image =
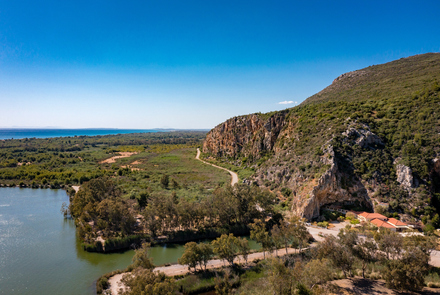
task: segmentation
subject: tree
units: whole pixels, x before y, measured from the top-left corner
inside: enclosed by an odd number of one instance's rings
[[[248,262],[248,256],[250,252],[250,248],[248,240],[244,238],[238,238],[238,245],[239,251],[246,263]]]
[[[157,233],[160,228],[160,221],[156,216],[156,212],[155,208],[151,205],[147,205],[143,212],[143,215],[145,223],[146,229],[148,229],[153,237],[157,236]]]
[[[404,290],[417,291],[424,287],[424,278],[429,270],[430,251],[436,246],[435,238],[422,236],[411,236],[405,238],[403,241],[403,247],[400,243],[399,246],[401,247],[400,254],[392,259],[385,261],[385,268],[383,272],[383,276],[388,286],[395,289]]]
[[[129,273],[123,276],[122,281],[128,288],[122,292],[122,295],[135,295],[139,294],[146,295],[171,295],[176,293],[177,288],[172,278],[166,276],[162,273],[157,273],[150,269],[142,269],[138,268],[131,273]]]
[[[169,182],[169,176],[165,174],[161,177],[161,178],[160,182],[162,186],[162,187],[167,188],[168,188]]]
[[[198,245],[199,263],[201,267],[204,266],[206,272],[207,264],[214,254],[213,249],[211,245],[206,243],[200,243]]]
[[[274,294],[276,295],[293,294],[293,290],[294,286],[292,271],[287,267],[286,267],[284,263],[281,259],[277,258],[273,258],[269,260],[269,267],[268,278],[272,288]]]
[[[365,240],[360,240],[358,244],[357,245],[353,247],[353,254],[361,261],[362,273],[363,278],[365,278],[365,271],[369,263],[375,262],[377,259],[377,245],[374,241],[374,240],[367,238],[363,239]]]
[[[393,259],[397,259],[400,255],[403,249],[403,239],[400,235],[395,232],[388,229],[380,228],[380,231],[374,235],[374,239],[377,244],[380,251],[384,252],[388,260]]]
[[[221,295],[227,295],[232,294],[232,288],[231,275],[231,271],[227,268],[224,272],[223,277],[219,277],[217,272],[215,279],[214,277],[215,284],[215,288],[216,294]],[[232,279],[236,279],[236,277],[233,277]]]
[[[286,253],[287,255],[288,253],[288,247],[290,246],[294,239],[294,233],[293,228],[294,230],[294,224],[290,223],[282,222],[281,223],[279,227],[279,231],[275,230],[275,236],[279,235],[278,239],[281,244],[285,247]],[[274,235],[274,233],[271,234]]]
[[[333,274],[331,270],[330,263],[327,259],[314,259],[307,263],[302,274],[302,281],[311,291],[316,285],[320,285],[332,279],[333,278]]]
[[[229,262],[232,267],[234,259],[236,257],[239,251],[239,246],[238,239],[232,234],[228,234],[230,235],[223,234],[222,236],[211,242],[213,249],[214,253],[221,259],[223,259]]]
[[[178,259],[178,263],[182,265],[188,265],[188,267],[189,271],[191,267],[195,269],[193,270],[196,271],[196,268],[199,263],[200,259],[199,254],[199,250],[197,246],[197,243],[193,242],[190,242],[185,244],[185,250],[181,257]]]
[[[278,256],[278,252],[277,254],[278,249],[279,247],[280,249],[283,244],[284,238],[285,233],[283,232],[282,231],[280,227],[277,226],[279,225],[274,225],[274,226],[271,231],[272,242],[274,246],[276,252],[276,256]],[[287,253],[287,248],[286,250],[286,255]]]
[[[294,216],[290,221],[288,228],[289,228],[288,232],[293,238],[295,246],[297,246],[299,250],[301,253],[303,246],[308,243],[307,242],[309,238],[309,233],[304,223],[298,216]]]
[[[317,258],[319,259],[328,258],[332,262],[335,267],[340,268],[343,272],[345,277],[350,274],[354,263],[354,257],[350,249],[333,236],[327,235],[323,241],[319,245],[317,249],[317,254],[318,252]]]
[[[254,223],[250,224],[251,229],[250,233],[250,237],[254,240],[262,245],[264,258],[265,260],[265,252],[271,249],[273,244],[272,240],[269,234],[266,230],[265,224],[262,220],[258,219],[254,219]]]
[[[147,204],[149,196],[148,192],[144,191],[146,192],[141,192],[137,198],[136,198],[138,202],[138,204],[140,208],[144,208]]]
[[[149,254],[150,248],[150,244],[148,243],[143,243],[140,249],[135,250],[135,254],[133,258],[132,259],[132,266],[136,268],[136,267],[140,267],[146,269],[152,269],[155,267]]]
[[[388,260],[386,263],[386,267],[383,273],[384,278],[388,287],[400,290],[420,291],[424,285],[424,278],[427,274],[429,269],[429,255],[419,248],[411,246],[406,248],[399,259]]]

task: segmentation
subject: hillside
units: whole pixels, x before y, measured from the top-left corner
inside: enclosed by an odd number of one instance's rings
[[[309,219],[316,218],[320,215],[320,209],[327,204],[336,204],[351,208],[373,210],[400,217],[408,222],[422,220],[431,227],[439,227],[440,197],[440,53],[430,53],[410,57],[344,74],[335,79],[332,84],[320,92],[310,97],[299,106],[281,111],[264,114],[259,113],[232,118],[217,126],[208,133],[203,145],[204,157],[233,164],[239,169],[251,170],[253,174],[245,182],[280,191],[283,206]]]

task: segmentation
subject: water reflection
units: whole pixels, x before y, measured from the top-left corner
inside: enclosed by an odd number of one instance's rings
[[[76,234],[74,221],[70,219],[65,219],[59,211],[63,202],[68,202],[68,195],[63,190],[0,188],[0,294],[17,294],[30,295],[63,294],[67,295],[86,294],[93,294],[94,282],[103,274],[119,269],[124,269],[130,264],[134,254],[133,250],[120,253],[103,254],[99,253],[89,253],[84,251]],[[155,265],[162,265],[168,263],[176,263],[184,251],[184,246],[180,244],[169,244],[167,245],[157,245],[151,248],[150,252]],[[250,241],[251,249],[258,249],[256,242]]]

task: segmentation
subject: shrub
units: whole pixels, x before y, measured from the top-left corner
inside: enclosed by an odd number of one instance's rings
[[[329,224],[327,221],[322,221],[324,222],[319,222],[318,221],[317,226],[325,228],[328,228]]]

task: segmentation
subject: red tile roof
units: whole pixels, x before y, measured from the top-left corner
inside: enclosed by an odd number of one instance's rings
[[[398,220],[394,218],[389,218],[387,222],[395,226],[408,226],[407,224]]]
[[[378,213],[373,213],[361,212],[363,213],[359,214],[358,215],[370,220],[375,219],[387,220],[387,217],[384,216]]]
[[[386,222],[382,220],[378,219],[372,219],[370,222],[375,225],[379,227],[389,228],[391,229],[395,229],[395,227],[393,225],[389,224]]]

